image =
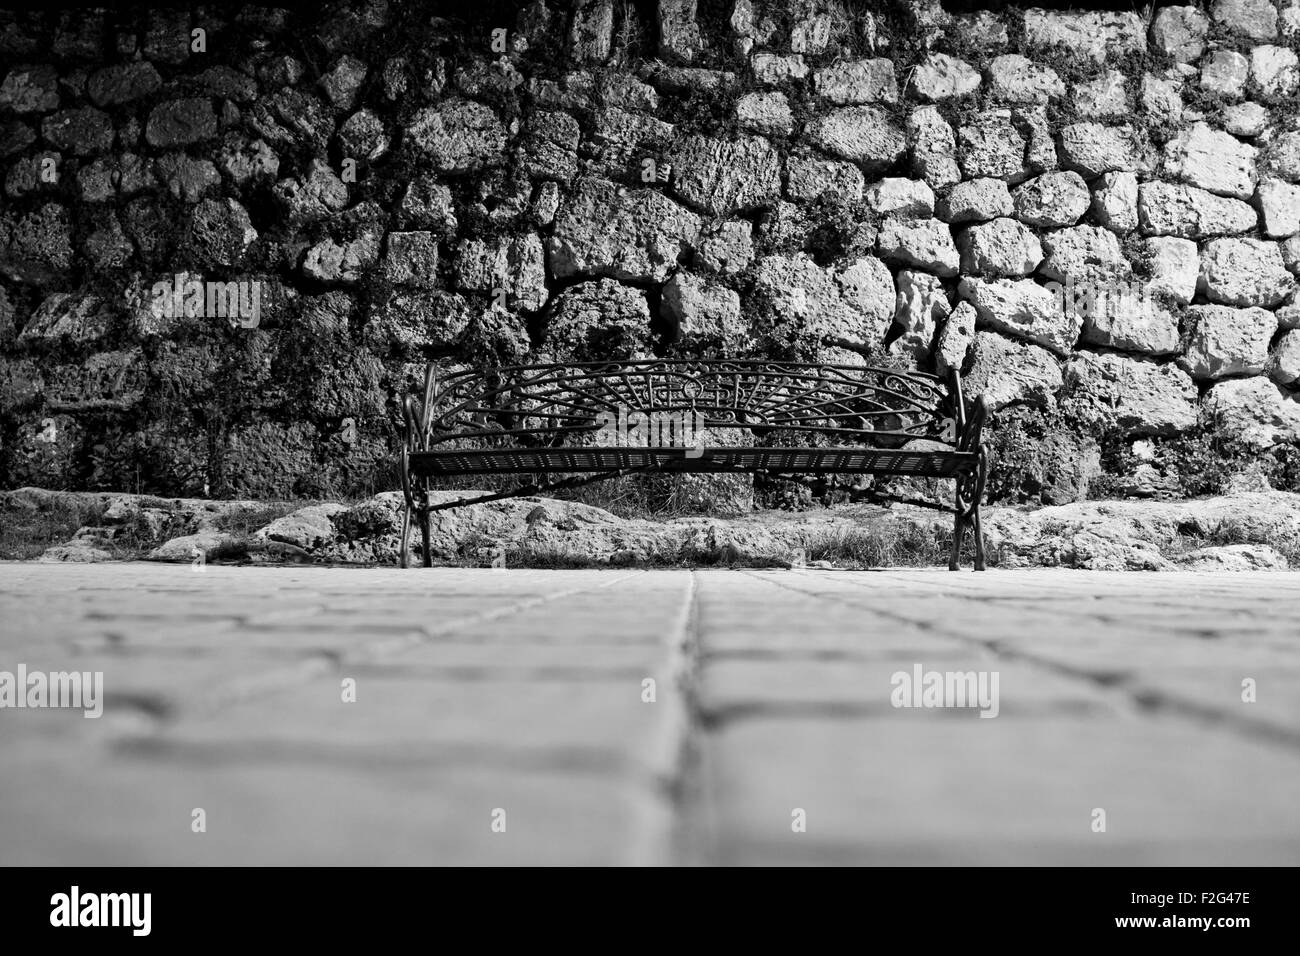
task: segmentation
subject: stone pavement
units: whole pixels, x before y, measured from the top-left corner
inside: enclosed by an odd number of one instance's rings
[[[103,671],[106,705],[98,721],[71,710],[0,709],[0,864],[571,864],[948,863],[1297,864],[1300,851],[1300,575],[1168,573],[722,570],[662,571],[422,570],[0,564],[0,669]],[[998,716],[984,720],[972,708],[894,708],[892,675],[923,670],[998,673]],[[1242,701],[1245,680],[1255,681],[1256,701]]]

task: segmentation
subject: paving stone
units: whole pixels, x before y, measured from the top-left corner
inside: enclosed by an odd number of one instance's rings
[[[1010,864],[1049,860],[1058,864],[1203,865],[1272,861],[1282,865],[1300,850],[1300,825],[1289,808],[1296,786],[1278,786],[1279,776],[1293,782],[1300,771],[1300,756],[1243,738],[1170,719],[1008,715],[989,720],[908,709],[880,718],[837,719],[819,715],[796,720],[775,715],[732,721],[709,738],[705,756],[711,797],[709,856],[723,864]],[[1091,832],[1093,808],[1106,810],[1107,833]],[[807,832],[792,833],[792,809],[806,811]],[[1249,813],[1240,801],[1251,793]]]
[[[1294,623],[1300,575],[1269,571],[1128,573],[994,570],[980,576],[935,570],[801,571],[262,568],[114,563],[90,566],[2,563],[0,567],[0,668],[103,671],[106,712],[94,721],[73,710],[14,710],[3,714],[6,770],[0,777],[0,844],[10,865],[246,865],[754,863],[1208,865],[1290,863],[1300,851],[1300,642]],[[999,673],[998,717],[982,720],[973,709],[893,707],[894,674],[923,670]],[[193,807],[207,811],[208,833],[190,832]],[[1095,807],[1107,810],[1107,833],[1090,830]],[[356,679],[356,703],[342,701],[343,678]],[[807,812],[807,832],[791,831],[793,809]],[[644,678],[656,680],[656,703],[641,701]],[[1242,701],[1244,678],[1256,680],[1256,702]],[[506,833],[490,828],[496,808],[506,810]]]
[[[644,788],[600,772],[521,772],[521,766],[452,766],[333,753],[232,753],[222,749],[45,752],[39,745],[13,748],[8,754],[29,769],[25,779],[6,774],[0,785],[6,811],[0,827],[8,864],[87,865],[526,865],[606,865],[645,862],[635,854],[641,842],[627,837],[654,816]],[[196,806],[206,810],[207,833],[191,832],[191,812]],[[506,833],[491,830],[494,809],[506,810]],[[69,827],[68,821],[99,821],[93,828]]]

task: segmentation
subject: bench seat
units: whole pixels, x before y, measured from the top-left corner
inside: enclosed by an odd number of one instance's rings
[[[545,474],[606,472],[621,469],[651,469],[662,472],[689,473],[766,472],[776,474],[791,472],[812,474],[849,473],[951,478],[977,465],[978,451],[877,449],[867,447],[791,448],[706,446],[699,457],[689,458],[682,448],[644,447],[573,447],[490,449],[443,449],[410,453],[411,472],[422,477],[531,473]]]

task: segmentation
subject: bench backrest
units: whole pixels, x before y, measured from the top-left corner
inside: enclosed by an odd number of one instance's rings
[[[407,401],[407,420],[422,447],[460,439],[512,438],[530,445],[581,444],[617,411],[690,414],[706,428],[749,428],[757,437],[787,431],[802,444],[815,433],[849,442],[870,434],[873,445],[898,446],[916,437],[953,443],[966,416],[956,375],[946,381],[932,374],[888,368],[747,360],[652,360],[512,366],[439,372],[430,365],[422,403]]]

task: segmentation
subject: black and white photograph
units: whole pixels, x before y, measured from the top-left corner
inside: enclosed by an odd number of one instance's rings
[[[1253,873],[1300,862],[1300,0],[1028,0],[339,0],[327,2],[0,0],[0,877],[55,886],[5,923],[146,937],[176,909],[129,886],[182,887],[212,868],[318,868],[364,884],[353,868],[998,868],[972,890],[1094,872],[1124,890],[1070,897],[1078,917],[1116,937],[1165,927],[1226,942],[1251,938]]]

